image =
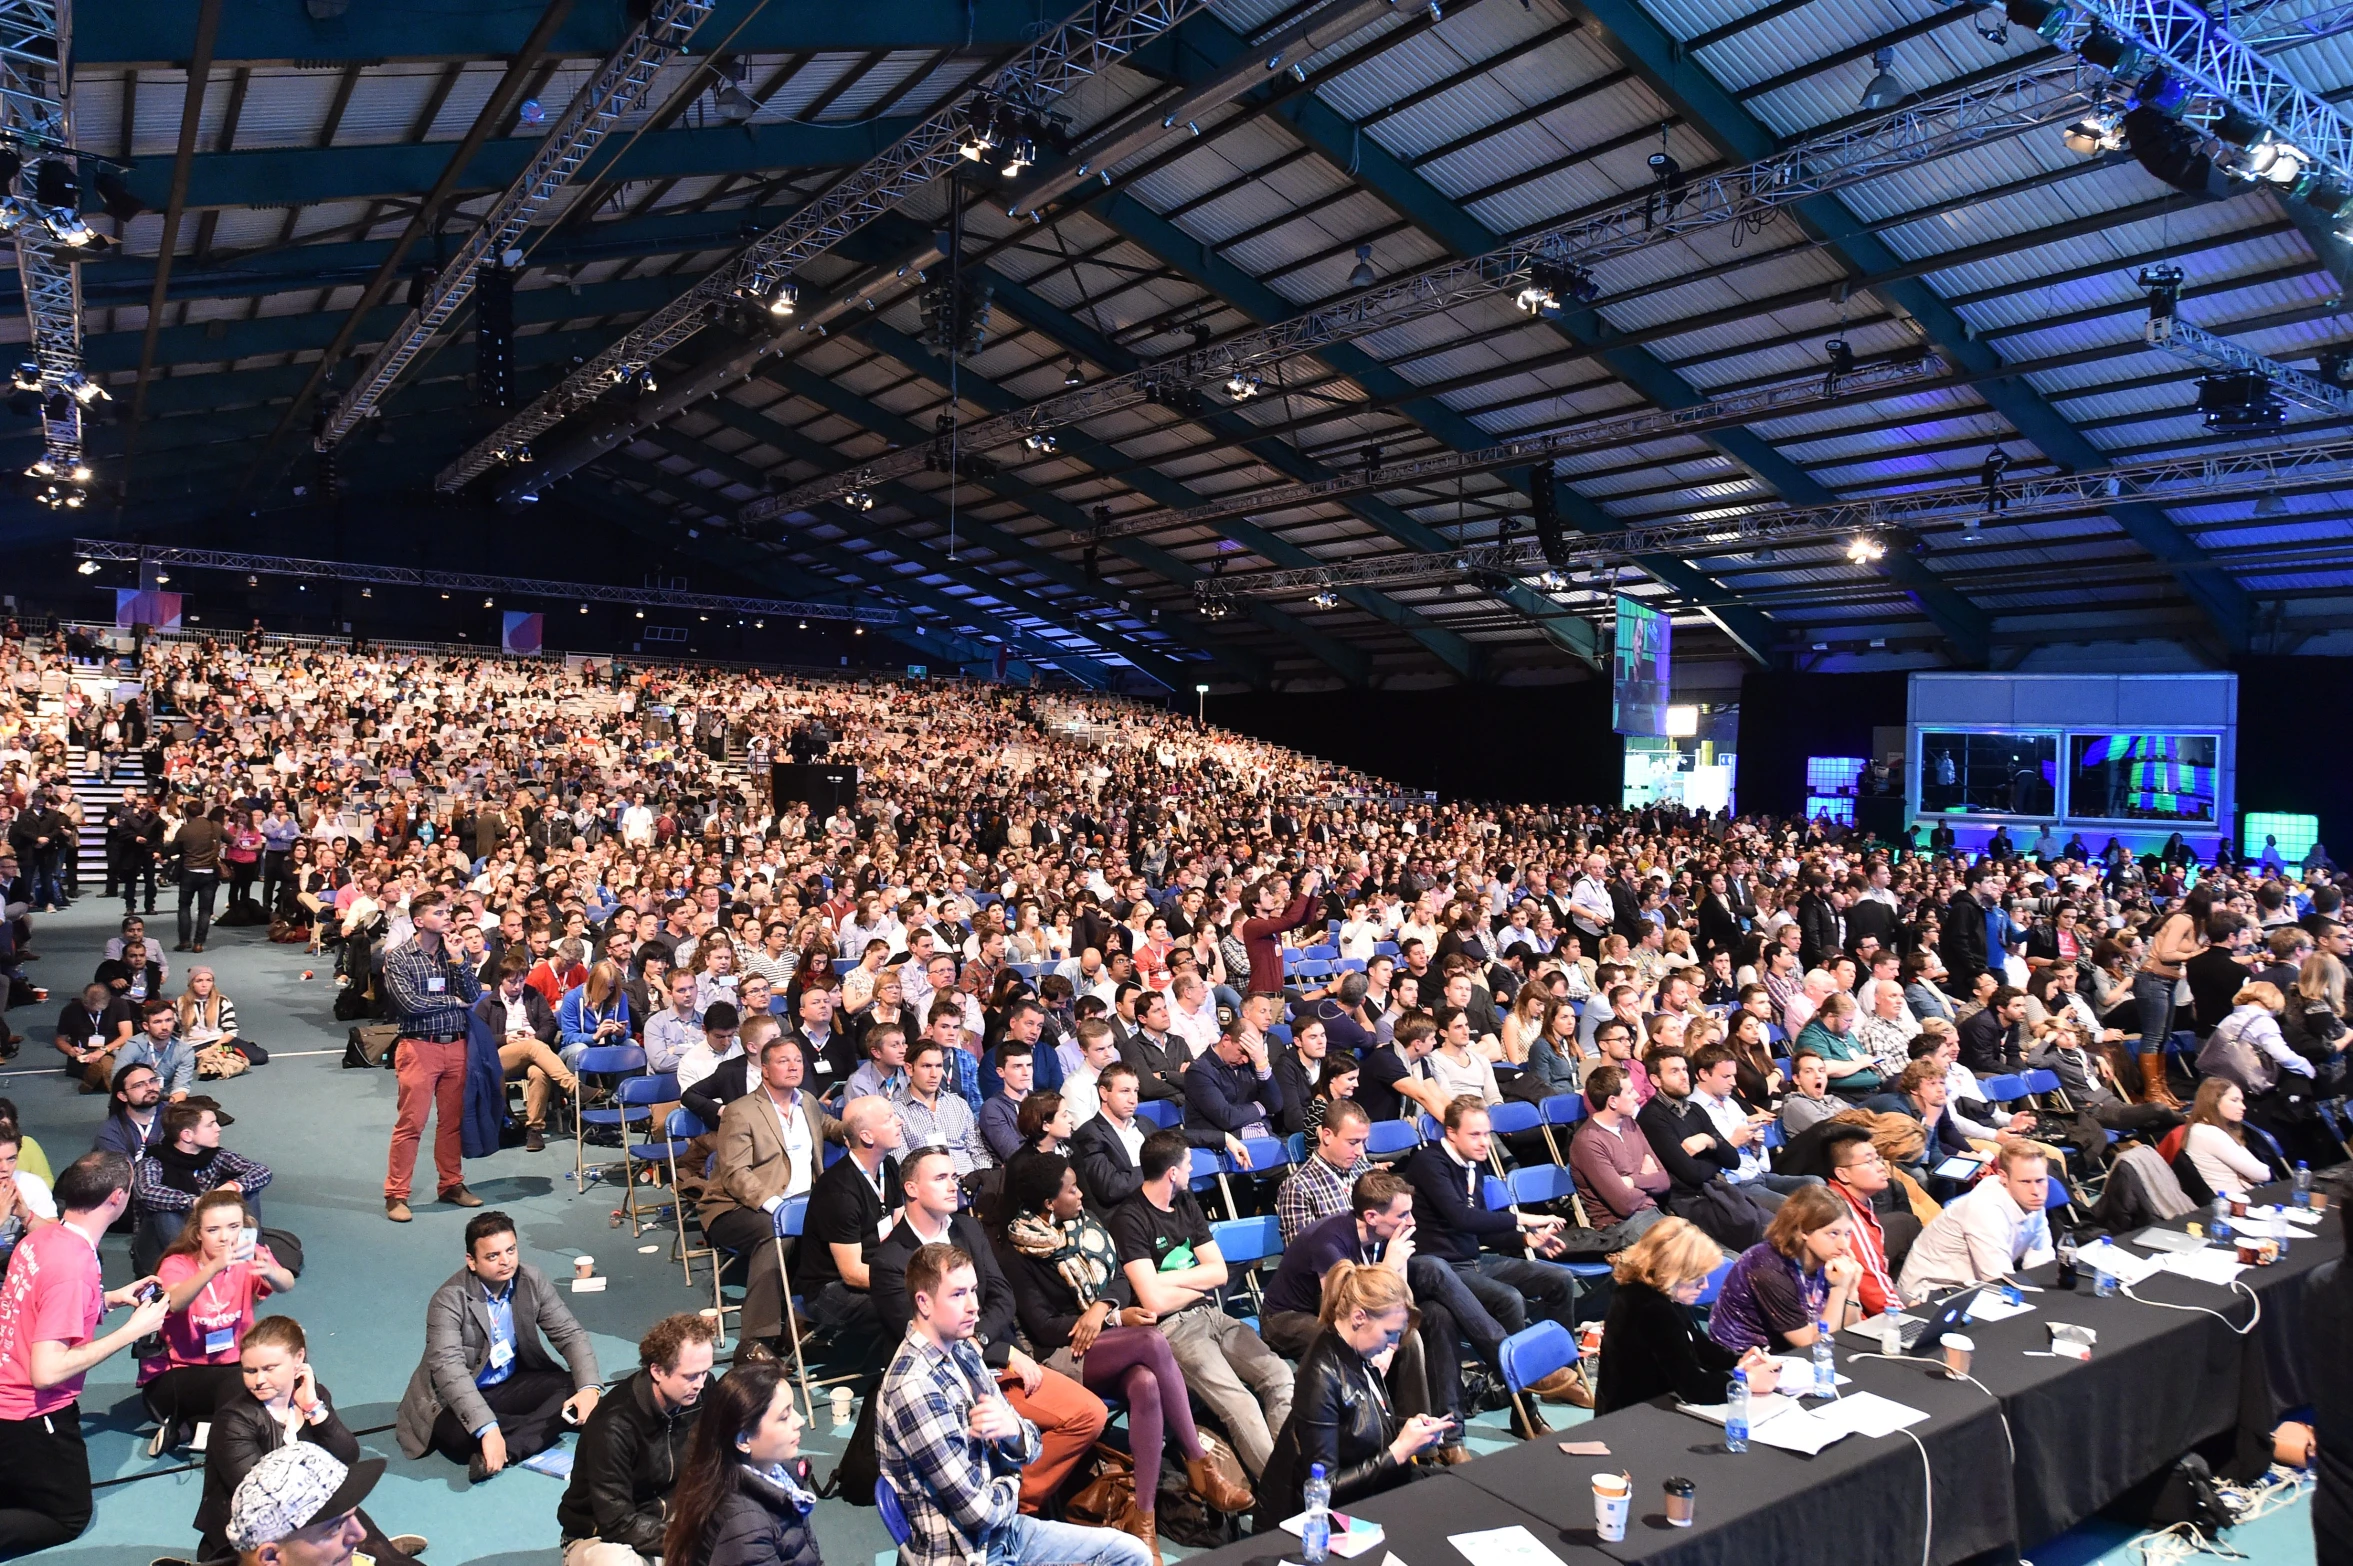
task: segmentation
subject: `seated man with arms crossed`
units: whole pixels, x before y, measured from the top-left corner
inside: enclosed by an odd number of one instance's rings
[[[425,1352],[405,1391],[397,1416],[397,1437],[406,1456],[419,1459],[430,1450],[467,1465],[469,1480],[479,1484],[511,1464],[557,1444],[563,1424],[579,1425],[593,1413],[601,1396],[601,1378],[591,1340],[540,1268],[521,1261],[515,1224],[505,1213],[491,1209],[471,1217],[464,1232],[465,1264],[436,1290],[427,1308]],[[542,1332],[565,1361],[560,1367],[543,1342]]]
[[[981,1293],[981,1316],[971,1340],[1015,1411],[1041,1431],[1041,1451],[1023,1470],[1021,1510],[1033,1514],[1050,1501],[1101,1433],[1108,1418],[1104,1402],[1075,1381],[1038,1365],[1015,1341],[1016,1300],[979,1220],[960,1211],[961,1189],[948,1150],[936,1146],[911,1149],[898,1164],[906,1202],[898,1222],[876,1250],[869,1269],[870,1287],[885,1342],[902,1340],[914,1318],[905,1274],[912,1257],[927,1245],[954,1245],[972,1255]]]
[[[876,1447],[883,1478],[894,1488],[912,1533],[900,1552],[902,1566],[967,1566],[980,1559],[992,1566],[1150,1566],[1151,1550],[1125,1533],[1051,1522],[1020,1512],[1020,1470],[1040,1456],[1038,1430],[1014,1411],[972,1341],[982,1314],[982,1292],[973,1255],[957,1246],[925,1245],[905,1264],[905,1287],[913,1315],[877,1393]]]
[[[2050,1170],[2043,1151],[2023,1141],[2007,1137],[2000,1143],[1997,1167],[1968,1192],[1950,1203],[1923,1231],[1904,1262],[1898,1285],[1904,1301],[1916,1303],[1946,1289],[1998,1280],[2048,1258],[2053,1247],[2044,1207]]]
[[[1229,1281],[1228,1271],[1199,1206],[1181,1181],[1190,1166],[1191,1147],[1182,1131],[1167,1130],[1148,1136],[1141,1147],[1139,1191],[1113,1212],[1107,1226],[1117,1246],[1118,1259],[1141,1308],[1153,1311],[1189,1386],[1221,1420],[1250,1478],[1257,1479],[1273,1449],[1273,1435],[1290,1413],[1292,1371],[1252,1330],[1220,1307],[1217,1294]]]

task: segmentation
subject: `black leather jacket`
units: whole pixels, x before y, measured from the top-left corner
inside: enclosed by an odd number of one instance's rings
[[[601,1400],[583,1428],[569,1481],[556,1513],[563,1542],[590,1537],[623,1545],[650,1559],[660,1555],[669,1502],[701,1405],[665,1413],[655,1400],[647,1372],[641,1368]]]
[[[205,1472],[195,1526],[202,1536],[197,1559],[204,1561],[234,1560],[236,1553],[227,1543],[226,1532],[234,1488],[262,1457],[286,1444],[285,1430],[263,1403],[241,1390],[214,1413],[207,1442]],[[324,1421],[299,1427],[295,1439],[318,1446],[342,1463],[355,1463],[361,1456],[358,1442],[335,1411],[329,1390],[321,1383],[314,1390],[330,1411]]]
[[[1304,1487],[1312,1464],[1323,1463],[1336,1508],[1407,1483],[1416,1473],[1411,1466],[1397,1462],[1388,1448],[1400,1428],[1380,1375],[1329,1326],[1318,1335],[1296,1371],[1291,1410],[1257,1486],[1256,1528],[1263,1533],[1304,1509]]]

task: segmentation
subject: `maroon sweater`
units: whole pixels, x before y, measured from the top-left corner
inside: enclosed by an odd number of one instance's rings
[[[1286,909],[1274,917],[1244,921],[1240,927],[1240,934],[1250,957],[1251,970],[1247,987],[1249,993],[1281,994],[1283,987],[1283,967],[1279,942],[1280,935],[1307,922],[1312,905],[1311,899],[1304,894],[1296,897]]]

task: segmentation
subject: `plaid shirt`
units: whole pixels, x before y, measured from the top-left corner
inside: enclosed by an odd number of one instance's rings
[[[928,1146],[944,1147],[950,1152],[959,1178],[977,1169],[992,1167],[996,1161],[979,1133],[976,1117],[961,1097],[943,1088],[929,1108],[918,1100],[904,1083],[891,1100],[898,1108],[906,1133],[905,1152]]]
[[[1303,1230],[1326,1217],[1348,1208],[1353,1183],[1372,1168],[1370,1160],[1361,1154],[1351,1169],[1341,1172],[1312,1152],[1284,1181],[1277,1194],[1276,1208],[1283,1245],[1289,1246]]]
[[[471,1007],[483,991],[475,967],[461,956],[451,960],[452,946],[445,941],[440,959],[429,955],[414,937],[395,946],[384,958],[383,975],[403,1036],[463,1040],[468,1036]],[[428,986],[435,978],[445,981],[439,993]]]
[[[1018,1510],[1021,1468],[1037,1458],[1042,1447],[1036,1426],[1024,1418],[1018,1436],[990,1443],[968,1435],[970,1414],[980,1394],[995,1395],[996,1381],[969,1339],[936,1348],[911,1324],[882,1382],[876,1432],[878,1463],[900,1498],[912,1532],[900,1555],[904,1566],[968,1566],[987,1557],[989,1540],[1012,1521]]]
[[[971,1052],[959,1048],[943,1051],[953,1078],[952,1087],[957,1094],[963,1098],[976,1119],[986,1102],[981,1082],[977,1059]]]

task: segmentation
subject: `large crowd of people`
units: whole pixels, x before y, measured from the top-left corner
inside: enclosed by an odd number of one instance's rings
[[[256,1306],[299,1285],[300,1241],[261,1223],[269,1168],[229,1148],[207,1082],[268,1064],[202,956],[218,924],[264,926],[291,963],[333,953],[341,1017],[390,1024],[397,1099],[382,1190],[386,1218],[410,1223],[429,1136],[434,1205],[466,1211],[457,1270],[432,1293],[398,1440],[483,1482],[578,1430],[558,1525],[567,1566],[817,1561],[792,1371],[814,1333],[864,1393],[850,1456],[904,1508],[914,1562],[1156,1562],[1165,1503],[1271,1527],[1300,1511],[1308,1467],[1322,1465],[1340,1505],[1469,1458],[1464,1422],[1503,1403],[1502,1343],[1533,1321],[1601,1325],[1598,1368],[1563,1366],[1512,1405],[1518,1433],[1542,1429],[1541,1399],[1606,1409],[1709,1390],[1867,1315],[2003,1276],[2050,1253],[2055,1224],[2140,1222],[2347,1157],[2333,1114],[2345,1091],[2347,926],[2330,871],[2065,843],[1870,843],[1826,821],[1423,800],[1298,753],[1134,703],[997,687],[385,654],[268,641],[150,643],[131,700],[82,696],[56,653],[10,645],[0,721],[0,972],[22,997],[41,913],[91,889],[67,876],[83,813],[100,818],[122,930],[46,1036],[19,1039],[107,1102],[89,1153],[50,1173],[1,1112],[0,1471],[44,1476],[0,1503],[0,1558],[75,1538],[92,1515],[74,1396],[91,1366],[138,1344],[158,1452],[209,1421],[200,1555],[274,1563],[293,1534],[398,1563],[424,1550],[357,1509],[374,1475],[308,1364],[301,1328]],[[581,1170],[674,1123],[687,1120],[680,1238],[744,1281],[737,1347],[721,1375],[708,1316],[664,1317],[616,1385],[515,1229],[466,1187],[466,1158],[573,1134]],[[769,797],[769,761],[821,758],[859,768],[858,796],[829,810]],[[140,758],[144,782],[98,802],[73,795],[72,746]],[[1494,1207],[1490,1174],[1559,1162],[1571,1195]],[[1212,1215],[1272,1215],[1282,1245],[1229,1259]],[[138,1283],[102,1289],[96,1245],[116,1225],[130,1231]],[[1131,1474],[1094,1471],[1109,1396],[1128,1422]],[[1501,1106],[1567,1099],[1570,1123],[1499,1135]]]

